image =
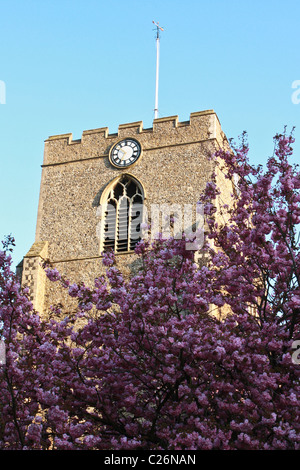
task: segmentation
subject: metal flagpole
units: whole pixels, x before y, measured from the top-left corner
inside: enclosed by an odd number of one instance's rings
[[[160,31],[163,31],[163,28],[159,26],[158,22],[153,21],[153,24],[155,24],[157,33],[156,36],[156,78],[155,97],[155,101],[154,118],[157,119],[158,117],[158,93],[159,73],[159,61],[160,41]]]

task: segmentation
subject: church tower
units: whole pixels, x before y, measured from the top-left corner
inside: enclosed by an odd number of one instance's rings
[[[209,156],[225,144],[226,140],[216,113],[212,110],[191,113],[189,121],[179,122],[178,115],[154,119],[152,128],[144,128],[141,121],[119,125],[117,133],[110,134],[107,127],[83,131],[81,140],[72,140],[72,134],[55,135],[48,138],[45,143],[35,241],[23,260],[22,274],[22,285],[28,285],[33,305],[41,314],[47,312],[50,306],[59,302],[67,308],[69,300],[65,292],[55,283],[49,282],[40,264],[47,258],[55,268],[72,282],[82,282],[93,287],[93,280],[104,271],[101,260],[103,251],[111,249],[116,253],[117,263],[128,274],[134,270],[136,257],[133,250],[141,235],[141,223],[144,219],[145,211],[150,214],[153,207],[183,208],[187,203],[195,208],[200,195],[211,175],[215,165]],[[222,189],[222,201],[228,200],[232,189],[220,172],[218,184]]]

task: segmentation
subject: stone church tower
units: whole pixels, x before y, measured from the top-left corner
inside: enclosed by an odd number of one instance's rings
[[[144,129],[142,121],[119,125],[117,134],[110,134],[107,127],[83,131],[81,140],[72,140],[72,133],[48,137],[45,143],[35,241],[22,263],[22,284],[28,286],[34,306],[40,313],[47,312],[49,306],[58,302],[67,305],[68,297],[58,285],[46,279],[41,263],[45,258],[72,282],[82,282],[93,287],[93,281],[103,270],[101,253],[108,248],[115,250],[118,264],[127,272],[133,271],[135,257],[133,250],[138,240],[141,212],[133,208],[144,206],[149,214],[152,206],[159,207],[163,204],[178,208],[190,203],[195,206],[213,170],[213,161],[209,158],[211,154],[224,145],[225,137],[216,114],[213,110],[190,113],[190,121],[179,122],[177,116],[154,119],[152,128]],[[222,199],[226,201],[232,189],[220,172],[218,183],[222,189]]]

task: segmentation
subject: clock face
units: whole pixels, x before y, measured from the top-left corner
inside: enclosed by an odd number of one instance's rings
[[[118,168],[122,168],[127,167],[135,163],[141,154],[141,145],[135,139],[128,138],[119,142],[113,146],[110,152],[109,157],[112,164]]]

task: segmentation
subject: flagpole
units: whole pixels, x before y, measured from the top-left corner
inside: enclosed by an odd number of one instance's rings
[[[159,76],[159,64],[160,44],[160,31],[163,31],[163,27],[162,29],[159,25],[160,24],[153,21],[153,25],[154,23],[156,27],[156,76],[155,95],[155,99],[154,118],[157,119],[158,117],[158,96]]]

